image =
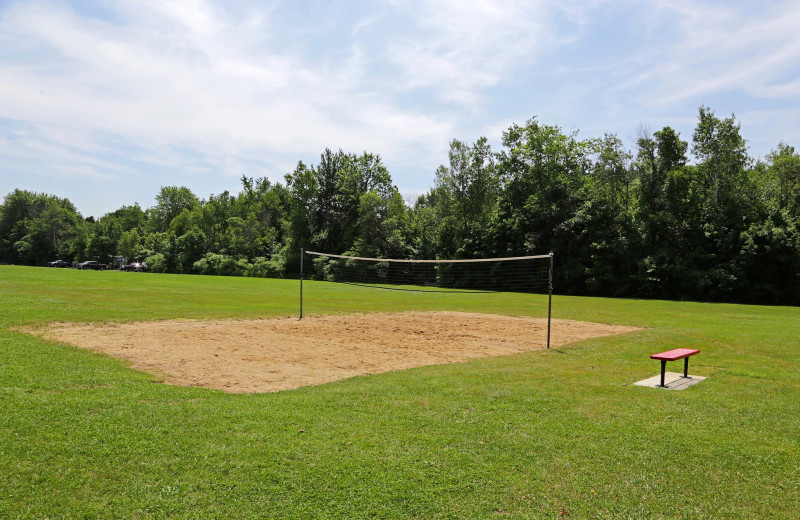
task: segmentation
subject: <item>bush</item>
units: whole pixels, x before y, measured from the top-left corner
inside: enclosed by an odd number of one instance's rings
[[[156,253],[146,258],[145,263],[147,265],[148,271],[158,273],[162,273],[167,272],[167,268],[166,261],[164,255],[160,253]]]
[[[285,263],[282,258],[278,258],[268,259],[264,257],[258,257],[254,259],[253,263],[248,264],[245,275],[251,277],[274,278],[282,278],[285,270]]]
[[[243,276],[248,270],[249,263],[244,259],[238,259],[231,256],[212,253],[207,253],[204,257],[194,263],[193,266],[195,271],[200,274],[211,275],[234,276]]]

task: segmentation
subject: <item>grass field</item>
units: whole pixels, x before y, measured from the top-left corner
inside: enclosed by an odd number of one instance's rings
[[[771,518],[800,518],[800,308],[565,297],[554,297],[554,317],[648,327],[634,334],[590,340],[559,349],[367,376],[279,393],[242,395],[159,384],[158,377],[130,370],[122,361],[14,331],[19,327],[58,321],[120,321],[183,318],[243,318],[297,315],[297,281],[101,272],[0,266],[0,518]],[[419,297],[349,286],[310,283],[306,291],[308,313],[441,309],[543,316],[546,302],[539,296],[439,294]],[[709,379],[681,393],[630,385],[658,372],[658,363],[647,358],[652,353],[678,347],[699,348],[689,371]]]

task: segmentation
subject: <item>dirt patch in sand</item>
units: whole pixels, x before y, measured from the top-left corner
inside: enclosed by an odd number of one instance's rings
[[[61,341],[128,360],[134,368],[159,375],[169,384],[209,387],[235,393],[270,392],[324,383],[360,375],[373,374],[427,365],[459,362],[475,358],[510,354],[545,349],[547,320],[522,317],[452,312],[406,312],[335,316],[249,320],[169,321],[104,324],[56,324],[41,332],[46,338]],[[551,346],[555,347],[590,338],[632,332],[639,328],[564,320],[553,320]]]

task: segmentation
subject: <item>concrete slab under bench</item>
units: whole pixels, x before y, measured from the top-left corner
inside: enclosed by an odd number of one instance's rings
[[[688,377],[684,377],[683,373],[665,372],[664,377],[664,387],[661,387],[661,375],[659,374],[647,379],[634,383],[634,385],[658,388],[664,388],[670,390],[683,390],[700,382],[706,379],[706,377],[689,375]]]

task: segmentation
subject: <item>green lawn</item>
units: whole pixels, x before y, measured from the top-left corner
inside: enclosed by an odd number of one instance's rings
[[[553,350],[389,373],[271,394],[232,395],[213,390],[167,386],[117,360],[14,331],[19,327],[58,321],[103,321],[298,315],[298,281],[81,271],[0,266],[0,518],[800,518],[800,309],[793,308],[554,296],[554,317],[649,327],[631,335],[596,339]],[[306,313],[435,309],[545,315],[545,297],[509,294],[417,294],[320,283],[306,283]],[[630,385],[658,372],[658,364],[648,354],[681,346],[700,349],[689,370],[709,379],[681,393]]]

